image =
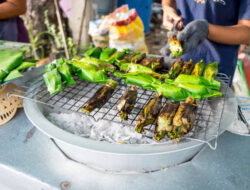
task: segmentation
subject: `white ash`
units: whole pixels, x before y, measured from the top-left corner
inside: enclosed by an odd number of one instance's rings
[[[147,144],[156,143],[154,140],[136,132],[135,133],[134,127],[127,126],[109,121],[101,120],[97,122],[92,118],[88,116],[82,114],[74,113],[50,113],[47,118],[53,123],[63,129],[76,135],[84,137],[88,137],[95,140],[120,143],[135,144]]]

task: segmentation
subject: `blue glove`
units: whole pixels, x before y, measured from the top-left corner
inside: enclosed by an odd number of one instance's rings
[[[182,42],[183,48],[183,54],[184,54],[197,48],[197,46],[203,42],[207,37],[208,36],[209,26],[207,21],[205,20],[195,20],[186,25],[186,26],[182,31],[177,34],[177,39]]]

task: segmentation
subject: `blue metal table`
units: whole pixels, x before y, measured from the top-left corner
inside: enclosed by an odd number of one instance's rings
[[[0,128],[0,190],[16,189],[23,190],[32,190],[41,189],[45,190],[52,189],[64,189],[77,190],[81,189],[102,190],[108,189],[125,190],[169,189],[174,190],[186,189],[193,190],[207,189],[250,190],[250,137],[236,135],[226,132],[220,136],[218,148],[214,151],[206,147],[192,160],[178,166],[151,173],[131,174],[118,174],[102,173],[70,160],[66,158],[55,145],[53,141],[39,131],[29,122],[24,113],[23,110],[19,110],[14,119]]]

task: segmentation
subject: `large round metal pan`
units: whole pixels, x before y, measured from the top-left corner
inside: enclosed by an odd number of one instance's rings
[[[29,100],[24,100],[24,110],[29,120],[39,129],[44,133],[55,140],[56,143],[65,154],[72,159],[92,167],[115,172],[148,171],[156,170],[167,167],[174,164],[179,164],[189,160],[197,154],[206,143],[195,141],[185,141],[185,143],[173,144],[168,145],[164,144],[118,144],[98,141],[78,136],[64,130],[50,122],[46,117],[50,112],[59,112],[59,110],[53,109],[49,109],[48,106],[42,105]],[[227,92],[224,110],[221,121],[220,134],[225,131],[228,126],[232,124],[236,116],[237,110],[237,105],[236,100],[230,88]]]

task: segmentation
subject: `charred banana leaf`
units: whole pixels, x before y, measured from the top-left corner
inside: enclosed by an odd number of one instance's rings
[[[184,67],[183,65],[182,70],[180,74],[184,74],[189,75],[191,74],[194,68],[193,61],[191,58],[185,65],[184,63]]]
[[[113,64],[117,61],[121,60],[126,54],[130,53],[131,50],[129,49],[125,49],[122,51],[118,51],[116,52],[107,59],[107,62]]]
[[[166,104],[166,106],[161,110],[160,114],[157,119],[157,124],[155,129],[154,136],[155,140],[159,141],[160,140],[166,136],[164,135],[168,132],[171,132],[173,129],[173,119],[175,115],[180,103],[176,101],[177,102],[173,102]]]
[[[117,108],[121,119],[123,120],[127,120],[128,116],[128,114],[130,114],[132,110],[133,109],[136,102],[137,94],[136,86],[134,85],[132,85],[132,87],[130,89],[126,90],[125,94],[122,97],[120,102],[118,103]]]
[[[157,57],[151,56],[153,57],[148,57],[143,59],[140,64],[144,66],[148,67],[155,71],[155,70],[160,69],[163,67],[164,58],[162,57]]]
[[[169,48],[173,56],[176,57],[181,56],[183,52],[183,49],[181,44],[180,41],[177,40],[176,35],[174,35],[168,38],[169,44]]]
[[[111,82],[109,83],[97,90],[97,91],[93,96],[83,108],[81,108],[82,111],[88,114],[89,114],[96,108],[101,108],[111,97],[111,96],[115,89],[117,85],[117,83],[113,83]]]
[[[168,136],[175,141],[179,141],[179,138],[182,137],[191,131],[196,117],[197,104],[195,99],[191,97],[188,97],[184,103],[180,105],[174,117],[173,122],[173,130],[170,132],[168,132]]]
[[[134,63],[122,63],[119,68],[121,69],[119,70],[127,73],[140,72],[145,73],[159,79],[164,79],[168,78],[168,75],[164,74],[160,74],[153,71],[152,69],[142,65]]]
[[[139,116],[139,120],[136,125],[135,130],[136,132],[141,133],[143,130],[144,126],[146,126],[153,123],[156,119],[162,107],[162,103],[161,105],[162,99],[162,94],[158,95],[154,98],[150,99],[149,103],[147,104],[141,112]]]
[[[205,65],[203,60],[199,61],[201,62],[196,63],[196,64],[191,74],[192,75],[199,76],[203,76],[204,68],[205,70]]]
[[[115,48],[103,48],[101,53],[99,59],[103,61],[107,60],[109,57],[117,51]]]
[[[146,56],[146,53],[142,53],[138,54],[133,57],[132,56],[131,62],[134,63],[138,63],[142,61],[142,58],[143,60]]]
[[[179,75],[182,70],[183,64],[184,66],[184,62],[181,58],[177,60],[170,69],[169,73],[168,74],[170,79],[174,79]]]
[[[131,52],[133,53],[126,54],[122,59],[117,61],[116,64],[118,66],[120,66],[121,63],[130,63],[131,62],[133,57],[140,54],[140,52]]]
[[[218,63],[216,62],[212,62],[214,63],[210,63],[206,65],[204,72],[204,77],[210,79],[215,79],[216,75],[217,77],[218,71]]]

